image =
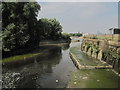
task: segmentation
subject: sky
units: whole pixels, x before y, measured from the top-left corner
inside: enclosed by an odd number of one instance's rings
[[[109,32],[109,28],[113,27],[118,27],[118,3],[116,2],[39,2],[41,9],[39,13],[37,18],[39,19],[44,17],[45,18],[56,18],[61,24],[63,28],[63,32],[69,32],[67,33],[74,32],[90,33],[93,34],[108,34]]]

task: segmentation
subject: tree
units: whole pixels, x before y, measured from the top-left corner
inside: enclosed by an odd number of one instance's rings
[[[36,2],[3,2],[2,7],[2,28],[3,44],[3,50],[6,51],[6,50],[9,51],[17,49],[24,47],[28,45],[35,44],[34,41],[35,43],[36,39],[35,41],[37,33],[38,30],[36,29],[37,21],[36,17],[38,12],[40,9],[40,5]]]
[[[37,44],[39,43],[38,38],[37,40],[38,32],[39,32],[37,28],[37,17],[36,19],[39,9],[40,11],[40,5],[36,2],[30,2],[25,4],[23,9],[24,11],[24,13],[23,13],[25,16],[25,18],[29,27],[28,28],[29,31],[28,32],[30,36],[30,39],[28,45],[34,45],[34,43]]]
[[[59,22],[55,19],[52,19],[42,18],[38,21],[40,30],[40,35],[41,39],[46,39],[57,40],[61,38],[62,27]]]
[[[51,28],[51,24],[49,20],[50,19],[45,18],[41,18],[38,22],[39,23],[40,33],[40,39],[49,39],[50,37]]]
[[[66,33],[62,33],[62,38],[64,39],[68,39],[69,41],[70,37],[70,34]]]
[[[52,29],[51,34],[51,38],[54,40],[60,39],[61,37],[62,27],[59,22],[60,21],[58,21],[54,18],[55,19],[50,19],[51,25],[51,31]]]

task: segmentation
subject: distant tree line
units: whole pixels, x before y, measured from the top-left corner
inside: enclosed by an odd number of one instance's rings
[[[55,19],[52,19],[42,18],[38,20],[37,19],[38,12],[39,12],[41,8],[39,4],[36,2],[3,2],[2,5],[2,34],[0,38],[2,38],[2,50],[5,52],[9,51],[13,51],[21,49],[30,48],[35,46],[39,46],[39,42],[42,40],[56,40],[69,39],[70,41],[70,37],[66,34],[62,34],[62,27],[60,23],[60,22]]]
[[[70,36],[77,36],[78,37],[83,36],[83,34],[79,32],[75,33],[70,33]]]

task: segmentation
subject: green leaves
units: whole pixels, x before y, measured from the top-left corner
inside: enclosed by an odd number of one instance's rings
[[[78,37],[82,36],[82,33],[78,32],[76,33],[70,33],[70,36],[78,36]]]
[[[2,38],[3,44],[3,49],[4,51],[8,51],[9,49],[9,51],[17,49],[23,47],[25,47],[27,43],[29,44],[34,44],[35,40],[36,36],[35,38],[35,33],[37,33],[37,30],[36,25],[37,21],[36,17],[38,12],[40,9],[40,5],[36,2],[4,2],[2,8],[2,19],[3,17],[2,24],[2,28],[3,26],[2,32],[3,36],[2,34],[3,40]],[[29,40],[29,43],[28,42]]]
[[[44,39],[48,39],[55,40],[59,39],[59,38],[63,36],[61,36],[62,28],[62,27],[59,22],[55,19],[53,19],[41,18],[39,21],[39,28],[41,28],[41,35],[42,35]]]
[[[25,17],[26,15],[27,17],[28,18],[34,16],[36,17],[38,13],[38,12],[40,9],[40,5],[38,3],[34,2],[30,2],[25,4],[23,9]]]
[[[62,38],[65,39],[70,39],[70,34],[66,33],[62,33]]]

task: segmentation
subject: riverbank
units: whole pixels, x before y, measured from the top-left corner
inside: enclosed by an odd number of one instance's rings
[[[45,55],[45,54],[48,54],[47,52],[49,51],[50,47],[53,47],[53,46],[65,46],[65,45],[68,45],[69,43],[66,43],[62,41],[58,43],[58,41],[55,41],[53,42],[53,41],[43,41],[43,42],[40,42],[40,44],[39,47],[36,48],[30,49],[33,50],[32,52],[29,52],[24,54],[24,53],[19,55],[14,55],[9,57],[11,57],[3,58],[2,60],[0,60],[0,63],[6,64],[5,63],[16,62],[16,61],[26,60],[26,59],[33,58],[37,56],[40,56],[40,55],[42,56],[44,54]],[[34,50],[39,49],[39,52],[36,53],[34,53]],[[48,49],[45,49],[45,48],[48,48]],[[41,52],[39,53],[39,52]],[[49,47],[49,48],[48,47]]]
[[[58,46],[59,45],[60,46],[66,44],[70,44],[71,42],[70,38],[69,40],[67,39],[63,40],[65,39],[61,39],[61,40],[56,41],[58,40],[41,40],[38,45],[32,45],[28,46],[30,45],[24,47],[20,47],[17,49],[10,51],[6,51],[2,50],[2,57],[3,59],[8,58],[14,56],[26,54],[31,53],[33,53],[34,50],[40,48],[41,48],[42,51],[42,47],[45,46],[51,46],[49,45],[54,46]]]
[[[71,48],[70,49],[70,56],[75,66],[79,69],[111,69],[116,75],[120,76],[120,74],[113,69],[112,65],[107,64],[105,61],[103,61],[95,59],[94,58],[87,55],[81,51],[79,47],[73,47]],[[83,54],[83,58],[82,56]],[[89,61],[88,59],[89,57]]]
[[[105,62],[101,62],[100,60],[95,59],[91,57],[90,57],[81,51],[79,47],[73,47],[71,48],[70,49],[70,55],[72,59],[73,57],[73,60],[78,61],[79,65],[79,66],[84,67],[88,67],[86,66],[90,67],[89,66],[97,67],[102,66],[107,68],[107,66],[110,67],[112,67]],[[89,59],[89,60],[88,61],[88,59]]]
[[[115,73],[112,68],[112,66],[103,61],[101,61],[89,56],[81,51],[81,47],[79,45],[77,46],[71,47],[70,50],[70,55],[73,62],[78,69],[76,72],[72,72],[70,82],[68,84],[67,88],[116,88],[116,90],[119,86],[118,83],[120,76],[119,78],[118,73]]]

